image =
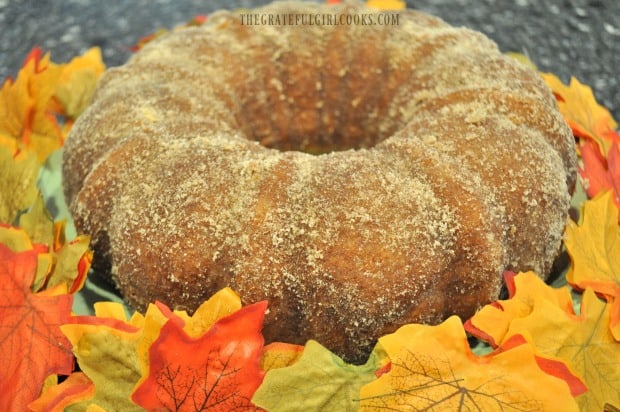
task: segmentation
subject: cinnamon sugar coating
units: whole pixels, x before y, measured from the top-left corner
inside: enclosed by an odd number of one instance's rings
[[[269,299],[264,333],[267,341],[278,340],[302,344],[312,337],[348,360],[362,361],[380,336],[410,322],[437,323],[453,313],[468,318],[478,307],[498,298],[503,270],[534,270],[544,278],[559,250],[577,168],[571,133],[556,110],[554,98],[536,73],[501,54],[495,44],[479,33],[449,26],[437,18],[409,10],[399,12],[399,25],[246,25],[238,13],[219,11],[204,26],[184,29],[149,43],[124,66],[106,71],[91,104],[73,127],[64,150],[65,191],[79,231],[92,234],[96,269],[111,276],[128,303],[141,310],[154,299],[190,312],[218,289],[230,285],[247,303]],[[251,11],[258,14],[378,13],[355,4],[331,6],[300,3],[276,3]]]

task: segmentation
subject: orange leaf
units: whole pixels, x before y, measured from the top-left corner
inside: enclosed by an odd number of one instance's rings
[[[149,374],[132,395],[132,400],[144,408],[151,410],[170,410],[181,411],[208,410],[221,411],[258,409],[251,404],[251,397],[262,381],[263,373],[260,368],[260,356],[264,341],[261,332],[267,302],[262,302],[247,306],[215,323],[211,329],[201,337],[191,338],[181,327],[178,322],[168,321],[162,328],[159,336],[150,349],[150,367]]]
[[[558,108],[577,137],[591,139],[599,145],[602,153],[607,154],[613,142],[620,142],[620,136],[613,130],[617,128],[617,124],[607,109],[597,103],[590,87],[580,83],[576,78],[572,77],[568,86],[564,85],[555,75],[543,72],[542,77],[555,94],[558,100]]]
[[[506,341],[509,328],[512,321],[517,318],[521,318],[530,314],[537,302],[547,300],[568,313],[573,313],[571,296],[568,288],[553,288],[547,285],[533,272],[521,273],[517,275],[507,271],[504,275],[509,294],[509,299],[495,302],[482,308],[470,319],[466,321],[464,326],[466,331],[495,347],[499,346]]]
[[[87,376],[81,372],[75,372],[64,381],[58,385],[53,386],[43,392],[41,397],[28,405],[31,411],[36,412],[63,412],[68,406],[77,402],[89,399],[94,395],[94,386]]]
[[[4,388],[0,393],[0,411],[25,411],[28,404],[40,396],[44,380],[52,373],[69,375],[73,367],[73,358],[70,344],[59,328],[69,319],[73,299],[71,295],[59,293],[59,289],[33,294],[29,291],[36,271],[37,253],[33,250],[17,253],[12,252],[7,246],[0,244],[0,294],[2,298],[0,310],[0,379]]]
[[[571,387],[578,393],[583,389],[580,381],[565,368],[557,367],[555,361],[538,356],[533,348],[521,337],[514,338],[489,355],[478,357],[471,352],[460,320],[455,315],[438,326],[416,325],[406,325],[393,334],[379,338],[379,345],[391,358],[391,369],[373,382],[361,388],[360,411],[389,410],[400,410],[405,404],[409,410],[517,410],[523,411],[544,410],[577,410],[577,406],[571,394]]]

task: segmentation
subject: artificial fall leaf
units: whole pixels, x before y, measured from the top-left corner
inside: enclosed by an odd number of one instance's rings
[[[359,392],[361,387],[375,379],[375,371],[381,366],[377,355],[373,353],[366,364],[359,366],[347,364],[317,342],[310,340],[306,345],[302,355],[296,363],[289,367],[270,370],[266,375],[263,383],[256,392],[252,400],[256,405],[267,410],[283,412],[306,411],[357,411],[359,407]]]
[[[7,245],[14,253],[34,249],[37,253],[37,271],[32,286],[32,291],[36,292],[45,289],[52,289],[63,283],[70,294],[74,294],[81,289],[86,279],[92,260],[93,252],[89,249],[90,237],[82,235],[77,237],[70,242],[65,243],[64,236],[65,226],[63,222],[59,222],[51,227],[52,232],[50,245],[32,243],[28,235],[23,229],[0,225],[0,243]]]
[[[379,345],[388,355],[391,361],[391,369],[361,389],[360,411],[383,410],[492,410],[515,411],[552,410],[565,411],[578,410],[569,385],[577,386],[580,382],[564,368],[558,367],[554,376],[544,372],[539,363],[543,360],[523,338],[515,338],[490,354],[479,357],[471,352],[460,319],[454,316],[437,326],[417,325],[406,325],[393,334],[379,338]],[[543,359],[553,365],[553,360]]]
[[[66,64],[61,66],[61,71],[54,94],[54,98],[57,105],[55,111],[72,119],[76,119],[83,111],[89,103],[94,93],[98,79],[105,70],[105,66],[102,60],[101,51],[98,47],[94,47],[85,52],[83,55],[76,57]]]
[[[74,352],[80,367],[94,383],[95,395],[89,400],[72,406],[72,410],[86,410],[94,406],[111,410],[132,410],[136,408],[129,398],[138,383],[143,370],[147,375],[150,366],[149,351],[152,344],[159,337],[162,326],[172,319],[190,336],[201,336],[218,320],[238,310],[242,306],[239,296],[229,288],[225,288],[214,295],[199,307],[192,317],[183,312],[170,310],[162,304],[150,305],[144,316],[136,312],[128,321],[124,307],[120,303],[106,302],[98,302],[94,304],[95,316],[82,316],[72,317],[69,324],[62,326],[62,330],[72,343]]]
[[[63,412],[69,406],[79,401],[90,399],[94,393],[94,386],[85,374],[81,372],[74,372],[61,383],[44,390],[43,394],[39,398],[28,405],[29,409],[34,412]]]
[[[620,342],[620,298],[614,297],[610,303],[611,307],[610,312],[610,328],[613,335],[616,341]]]
[[[602,153],[607,154],[613,142],[620,142],[620,135],[615,131],[617,124],[607,109],[597,103],[590,87],[582,84],[575,77],[571,78],[569,86],[564,85],[559,78],[552,74],[543,73],[542,77],[555,95],[558,102],[558,108],[577,137],[594,140],[599,146]]]
[[[50,61],[49,53],[43,56],[41,50],[35,48],[27,58],[15,81],[8,79],[0,90],[0,144],[8,145],[14,153],[19,149],[25,148],[32,149],[37,155],[38,161],[42,164],[50,153],[62,146],[63,140],[60,128],[54,115],[48,111],[48,105],[55,92],[57,81],[61,72],[60,68]]]
[[[79,316],[71,318],[70,323],[60,327],[73,346],[73,351],[80,367],[93,384],[94,392],[90,397],[74,399],[80,402],[72,406],[72,410],[84,411],[91,405],[96,405],[107,410],[137,411],[141,409],[131,402],[130,396],[140,377],[140,367],[137,355],[137,345],[142,333],[139,329],[120,320],[95,316]]]
[[[587,289],[582,298],[580,316],[569,314],[547,301],[541,301],[527,317],[516,319],[511,324],[509,334],[521,334],[529,336],[534,345],[544,354],[565,360],[584,381],[589,391],[577,398],[581,411],[602,411],[605,403],[620,405],[620,344],[613,337],[609,327],[611,306],[598,299],[592,289]]]
[[[134,314],[131,323],[142,328],[142,336],[137,347],[138,357],[140,361],[142,376],[147,376],[150,366],[149,350],[152,344],[158,337],[162,326],[171,319],[178,323],[190,337],[198,337],[205,334],[218,320],[235,312],[241,308],[241,299],[231,288],[224,288],[213,295],[199,307],[191,318],[185,311],[171,311],[162,304],[152,304],[148,306],[145,316]]]
[[[585,190],[589,198],[593,198],[603,191],[608,190],[613,190],[614,194],[613,199],[617,206],[620,207],[620,151],[616,142],[612,143],[607,158],[600,153],[599,148],[594,142],[587,140],[579,144],[583,166],[579,168],[579,173]]]
[[[33,294],[30,289],[35,273],[37,260],[36,251],[32,250],[16,253],[10,250],[7,246],[0,244],[0,295],[2,299],[0,307],[0,379],[3,389],[0,393],[0,411],[16,411],[27,410],[27,405],[40,396],[44,380],[52,373],[69,375],[73,367],[73,359],[69,342],[60,330],[60,325],[66,323],[69,318],[73,299],[60,288]]]
[[[290,366],[297,362],[303,353],[304,346],[279,342],[274,342],[264,347],[261,357],[261,369],[266,372],[271,370]]]
[[[246,307],[216,322],[208,332],[197,338],[192,338],[174,321],[168,321],[162,328],[159,336],[150,349],[150,367],[149,374],[141,383],[132,395],[132,401],[149,410],[193,411],[206,410],[223,411],[256,409],[251,402],[252,395],[263,379],[263,373],[260,369],[260,355],[263,347],[262,326],[267,303],[261,302]]]
[[[83,287],[85,281],[92,261],[93,253],[89,248],[90,240],[90,236],[81,235],[69,242],[61,244],[59,249],[55,249],[60,245],[56,244],[53,255],[54,261],[54,266],[47,280],[46,287],[51,288],[63,283],[68,287],[69,293],[75,293]],[[64,225],[55,225],[56,231],[64,232]]]
[[[406,8],[406,4],[405,1],[399,0],[366,0],[366,6],[372,8],[383,10],[401,10]]]
[[[205,333],[214,325],[216,321],[241,309],[242,306],[240,296],[230,288],[228,287],[219,291],[202,304],[198,308],[191,317],[184,314],[185,325],[183,329],[190,337],[198,337]]]
[[[524,317],[530,314],[537,302],[544,300],[548,300],[568,313],[574,313],[571,295],[568,288],[553,288],[547,285],[533,272],[521,273],[517,275],[512,272],[506,272],[504,276],[509,294],[509,299],[495,302],[483,307],[471,318],[465,322],[464,326],[466,331],[488,343],[493,347],[497,347],[505,342],[510,325],[514,319]]]
[[[39,171],[39,167],[36,156],[32,153],[25,151],[20,152],[15,155],[13,150],[4,145],[0,141],[0,223],[4,223],[13,224],[19,213],[25,210],[33,204],[36,198],[37,194],[36,182]]]
[[[48,275],[51,271],[53,266],[53,259],[48,247],[40,244],[33,244],[26,232],[22,229],[7,225],[0,224],[0,243],[6,246],[14,252],[21,252],[33,250],[37,253],[37,267],[35,276],[31,286],[32,293],[42,290],[46,279]]]
[[[566,276],[568,283],[582,290],[589,287],[609,298],[620,297],[620,227],[618,223],[618,210],[613,201],[612,192],[608,191],[584,203],[579,225],[570,221],[566,228],[565,235],[565,245],[571,260],[571,265]]]
[[[45,205],[44,199],[40,192],[38,192],[34,202],[28,211],[20,216],[18,226],[24,230],[28,235],[32,242],[51,246],[54,242],[54,222],[52,217]]]

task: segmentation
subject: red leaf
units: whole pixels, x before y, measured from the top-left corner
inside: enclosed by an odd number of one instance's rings
[[[70,343],[60,330],[60,326],[68,321],[73,299],[72,295],[60,294],[53,290],[32,294],[30,289],[36,270],[37,254],[34,250],[18,253],[13,252],[6,246],[0,243],[0,295],[2,299],[0,306],[0,380],[2,387],[0,394],[0,411],[18,411],[27,410],[27,405],[40,396],[44,380],[51,374],[69,375],[73,367],[73,359]]]
[[[251,402],[252,396],[262,381],[264,375],[260,367],[260,361],[264,340],[261,333],[267,302],[261,302],[246,307],[216,322],[210,330],[201,337],[193,339],[184,332],[178,322],[168,321],[162,328],[158,338],[151,347],[149,353],[150,367],[149,374],[136,389],[132,396],[132,401],[149,410],[191,411],[206,410],[214,411],[259,410]]]
[[[608,167],[607,160],[602,156],[596,143],[590,140],[585,140],[580,147],[583,162],[584,166],[578,170],[584,182],[585,189],[589,197],[592,198],[596,196],[600,191],[609,189],[613,186],[608,171]]]

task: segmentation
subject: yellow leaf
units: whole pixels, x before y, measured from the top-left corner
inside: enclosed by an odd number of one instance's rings
[[[62,71],[59,77],[57,86],[55,92],[55,97],[59,105],[59,112],[74,120],[79,116],[89,103],[95,90],[98,79],[105,70],[105,66],[103,63],[100,49],[96,47],[90,49],[81,56],[74,58],[68,63],[62,66]]]
[[[51,152],[59,148],[62,144],[62,137],[60,128],[54,116],[48,112],[48,105],[55,91],[58,78],[60,74],[60,68],[50,61],[49,53],[42,57],[39,49],[34,49],[19,72],[15,81],[7,80],[0,91],[0,144],[8,145],[13,152],[25,148],[32,149],[37,155],[38,161],[42,164]]]
[[[30,239],[26,233],[21,229],[15,227],[9,226],[0,226],[0,244],[3,244],[10,248],[14,252],[21,252],[33,249],[33,245]]]
[[[602,411],[605,402],[620,406],[620,343],[616,342],[609,328],[610,316],[610,306],[599,300],[591,289],[587,289],[583,295],[581,306],[581,312],[579,316],[569,314],[547,301],[540,301],[528,317],[514,319],[508,334],[517,334],[526,335],[543,354],[564,359],[584,381],[589,391],[577,398],[581,411]]]
[[[460,320],[455,315],[438,326],[416,325],[406,325],[393,334],[379,338],[379,346],[386,351],[391,360],[391,370],[361,389],[360,411],[389,410],[429,410],[507,410],[522,411],[539,410],[577,411],[577,406],[566,381],[547,374],[539,367],[533,347],[522,341],[505,350],[499,350],[479,358],[471,352]]]
[[[51,287],[63,283],[67,286],[71,293],[74,293],[81,288],[85,280],[88,269],[92,260],[92,251],[89,251],[90,237],[82,235],[74,239],[70,242],[65,244],[58,250],[54,252],[55,265],[52,272],[49,277],[47,287]],[[82,263],[83,267],[79,267]]]
[[[304,348],[303,346],[278,342],[274,342],[264,347],[261,357],[261,370],[266,371],[281,368],[293,365],[302,355]]]
[[[199,337],[209,330],[216,321],[237,311],[242,308],[241,300],[238,294],[228,287],[219,291],[212,296],[197,309],[192,317],[187,320],[183,329],[190,337]]]
[[[511,323],[514,319],[524,317],[530,314],[537,302],[547,300],[551,302],[569,313],[574,313],[572,299],[568,288],[554,288],[547,285],[533,272],[527,272],[516,275],[506,275],[505,277],[510,295],[509,299],[498,301],[483,307],[470,319],[465,324],[465,330],[495,347],[502,345],[509,336],[507,334]]]
[[[53,219],[46,207],[43,197],[40,192],[37,195],[34,203],[28,212],[20,216],[19,221],[19,227],[23,229],[34,243],[38,243],[50,246],[52,246],[54,242],[54,224]]]
[[[593,199],[585,202],[583,206],[581,223],[577,224],[571,221],[567,226],[565,234],[565,244],[571,260],[571,266],[566,276],[568,282],[580,289],[590,287],[596,291],[609,297],[620,297],[620,227],[618,223],[618,210],[613,201],[611,190],[600,194]]]
[[[405,1],[399,0],[366,0],[366,6],[372,8],[383,10],[401,10],[406,8],[406,4]]]
[[[559,78],[552,74],[543,72],[542,77],[558,98],[558,108],[573,131],[576,136],[583,138],[588,138],[594,140],[598,145],[604,155],[608,153],[614,140],[620,137],[613,131],[617,128],[617,124],[607,109],[597,103],[592,91],[591,87],[581,84],[576,78],[572,77],[568,86],[564,85]]]
[[[39,166],[35,155],[30,152],[23,151],[14,156],[12,150],[0,144],[0,223],[4,223],[13,224],[19,212],[24,211],[33,204],[36,198],[37,194],[36,182],[39,171]]]
[[[126,314],[124,306],[120,303],[116,302],[103,301],[99,302],[94,302],[93,306],[96,317],[110,318],[122,321],[126,321]]]
[[[34,249],[34,246],[26,232],[22,229],[10,226],[0,226],[0,243],[5,245],[14,252],[21,252]],[[37,257],[37,265],[35,277],[31,288],[33,292],[39,291],[44,285],[45,281],[53,266],[53,258],[51,253],[47,253],[46,251],[39,247]]]

